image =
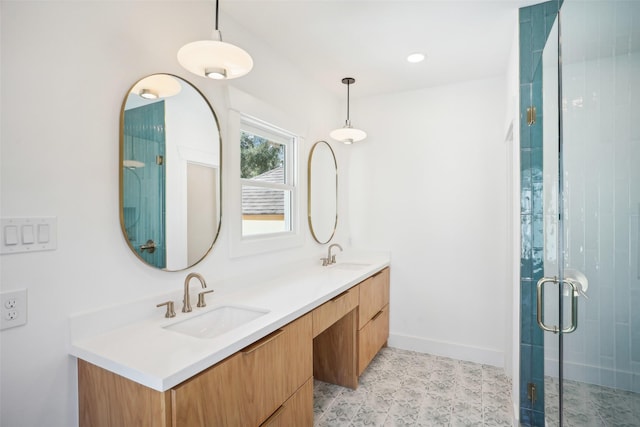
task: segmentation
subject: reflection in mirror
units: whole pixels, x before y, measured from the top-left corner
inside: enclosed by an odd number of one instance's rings
[[[166,74],[155,74],[142,79],[131,88],[123,102],[121,113],[120,156],[119,172],[120,178],[120,211],[121,227],[127,242],[134,253],[147,264],[166,271],[178,271],[193,266],[205,257],[213,245],[219,232],[221,206],[220,183],[221,149],[218,121],[212,108],[202,94],[188,82],[178,77]]]
[[[324,244],[329,242],[335,233],[337,224],[337,164],[333,150],[327,142],[319,141],[314,144],[309,155],[308,168],[308,221],[311,233],[315,240],[319,243]]]

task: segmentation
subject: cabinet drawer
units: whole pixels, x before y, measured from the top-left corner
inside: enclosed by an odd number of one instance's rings
[[[306,315],[240,351],[216,365],[190,379],[171,390],[172,414],[173,426],[257,426],[266,419],[302,384],[312,375],[312,358],[311,317]]]
[[[382,347],[384,346],[388,338],[389,332],[389,307],[387,304],[383,309],[378,312],[363,328],[358,331],[358,375],[361,375],[364,370]]]
[[[359,329],[372,319],[383,307],[389,303],[389,267],[383,270],[359,284]]]
[[[257,426],[276,409],[285,398],[283,383],[273,376],[272,372],[279,372],[281,368],[276,360],[284,356],[281,343],[283,339],[284,330],[279,330],[249,347],[179,385],[171,390],[173,427],[200,426]]]
[[[292,396],[261,425],[261,427],[311,427],[313,423],[313,378],[309,378],[296,392],[293,396]]]
[[[313,311],[313,336],[314,338],[336,322],[353,309],[357,307],[359,295],[357,286],[356,286],[346,291],[320,306]]]

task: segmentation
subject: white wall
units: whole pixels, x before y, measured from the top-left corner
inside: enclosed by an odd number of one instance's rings
[[[397,94],[374,97],[354,103],[352,121],[371,135],[365,142],[353,146],[350,167],[350,221],[352,243],[356,246],[390,248],[392,255],[391,324],[390,345],[479,362],[503,366],[507,312],[505,293],[509,282],[507,247],[507,169],[504,121],[506,92],[504,79],[496,78]]]
[[[165,273],[141,264],[128,248],[120,230],[118,210],[118,155],[120,106],[129,87],[142,76],[159,72],[174,73],[192,82],[208,97],[220,119],[224,148],[230,143],[226,138],[228,97],[225,84],[190,75],[177,64],[176,51],[185,43],[211,36],[213,2],[16,2],[2,1],[1,12],[1,216],[56,216],[58,220],[58,247],[56,251],[1,256],[1,291],[28,288],[28,325],[1,331],[0,377],[0,426],[71,426],[77,424],[77,401],[75,360],[68,355],[68,317],[73,313],[135,300],[181,288],[186,272]],[[226,19],[221,19],[225,37],[247,48],[257,64],[251,74],[232,84],[286,113],[294,111],[296,117],[313,117],[299,126],[306,129],[305,154],[314,140],[328,138],[327,132],[340,122],[340,103],[291,70],[290,64],[275,60],[276,54]],[[303,258],[319,258],[325,249],[314,243],[305,227],[304,247],[261,256],[229,259],[227,206],[223,207],[222,231],[212,253],[193,270],[202,273],[214,289],[217,281]],[[346,242],[347,222],[341,222],[336,240]],[[224,168],[223,182],[228,182],[229,168]],[[335,146],[339,159],[344,147]],[[301,200],[307,200],[304,185]]]

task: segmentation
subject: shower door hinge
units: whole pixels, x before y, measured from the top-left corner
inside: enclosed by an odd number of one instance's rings
[[[536,123],[536,110],[535,106],[532,106],[527,108],[526,112],[527,116],[527,126],[531,126]]]
[[[532,405],[534,405],[537,399],[537,392],[536,385],[533,383],[528,383],[527,388],[527,399],[531,401]]]
[[[164,163],[164,157],[161,155],[157,155],[156,158],[156,164],[159,165],[163,165]]]

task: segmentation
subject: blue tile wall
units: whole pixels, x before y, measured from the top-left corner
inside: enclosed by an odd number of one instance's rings
[[[542,133],[542,77],[539,65],[544,47],[562,1],[554,0],[519,9],[520,80],[520,97],[521,217],[521,256],[520,309],[521,317],[520,332],[520,421],[522,426],[544,426],[544,340],[542,331],[536,324],[536,297],[535,286],[543,273],[543,203],[542,186],[543,148]],[[535,106],[538,113],[536,123],[530,127],[525,121],[527,108],[531,105]],[[537,399],[533,406],[527,398],[527,385],[532,382],[537,386]]]

